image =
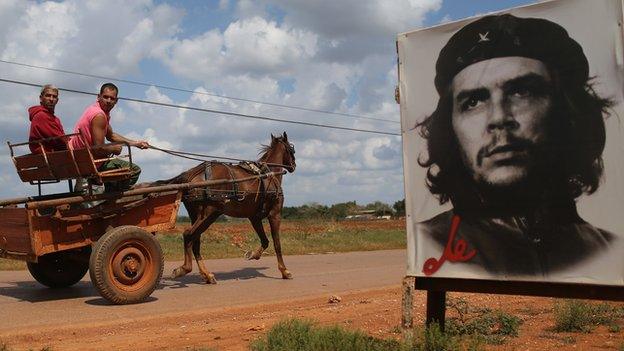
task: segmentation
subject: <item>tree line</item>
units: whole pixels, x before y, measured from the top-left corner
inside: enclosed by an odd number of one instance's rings
[[[377,201],[364,205],[359,205],[354,201],[334,204],[330,206],[320,204],[312,202],[299,206],[284,206],[281,213],[283,219],[320,219],[341,220],[346,218],[347,216],[360,214],[364,211],[375,216],[384,216],[389,215],[395,218],[405,216],[405,199],[396,202],[391,206],[381,201]],[[189,216],[178,216],[178,222],[190,222]],[[227,221],[226,216],[222,216],[216,221]]]
[[[373,216],[382,216],[389,215],[393,217],[400,217],[405,216],[405,199],[396,202],[391,206],[381,201],[377,201],[364,205],[359,205],[354,201],[334,204],[330,206],[314,203],[310,203],[299,206],[290,207],[286,206],[282,209],[282,218],[287,219],[312,219],[316,218],[323,219],[331,219],[336,220],[345,219],[347,216],[361,214],[365,210],[368,214],[372,210]]]

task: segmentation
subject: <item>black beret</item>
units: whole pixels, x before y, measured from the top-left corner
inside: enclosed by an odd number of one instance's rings
[[[585,84],[588,79],[589,71],[588,62],[582,48],[575,40],[570,37],[565,29],[556,23],[541,18],[521,18],[508,14],[487,16],[470,23],[454,34],[440,52],[436,65],[435,87],[441,96],[456,74],[468,66],[475,63],[493,58],[517,56],[530,58],[539,60],[545,63],[550,70],[557,70],[566,84]]]

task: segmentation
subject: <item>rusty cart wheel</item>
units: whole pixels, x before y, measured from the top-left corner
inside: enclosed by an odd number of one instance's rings
[[[89,257],[91,253],[91,246],[87,246],[79,249],[55,252],[38,257],[38,262],[27,262],[27,267],[32,276],[40,283],[51,288],[64,288],[75,284],[83,278],[89,267]]]
[[[161,248],[155,236],[136,226],[120,226],[105,233],[95,244],[90,258],[89,267],[92,282],[103,298],[115,304],[130,304],[140,302],[147,298],[156,288],[162,276],[164,264]]]

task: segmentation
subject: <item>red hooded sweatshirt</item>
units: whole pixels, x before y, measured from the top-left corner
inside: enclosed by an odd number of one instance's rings
[[[29,137],[29,141],[33,141],[46,138],[61,136],[65,134],[60,119],[50,112],[44,107],[40,105],[36,105],[29,108],[28,110],[31,123]],[[54,151],[67,149],[66,143],[61,139],[55,139],[41,143],[46,151]],[[41,153],[42,151],[39,144],[30,144],[29,146],[32,153]]]

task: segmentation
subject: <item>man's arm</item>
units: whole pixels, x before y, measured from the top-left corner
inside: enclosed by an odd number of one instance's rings
[[[134,146],[142,149],[146,149],[149,148],[149,144],[147,141],[141,140],[136,141],[134,140],[129,139],[117,133],[113,132],[112,128],[108,128],[108,133],[106,136],[107,140],[111,141],[112,142],[123,142],[127,143],[131,146]]]
[[[105,144],[105,138],[109,140],[108,136],[113,133],[112,132],[111,128],[108,128],[108,122],[106,118],[103,114],[97,114],[93,119],[90,126],[91,130],[92,142],[92,146],[97,146]],[[119,155],[122,150],[122,145],[106,145],[97,148],[93,150],[96,157],[99,158],[103,158],[108,157],[112,154]]]

